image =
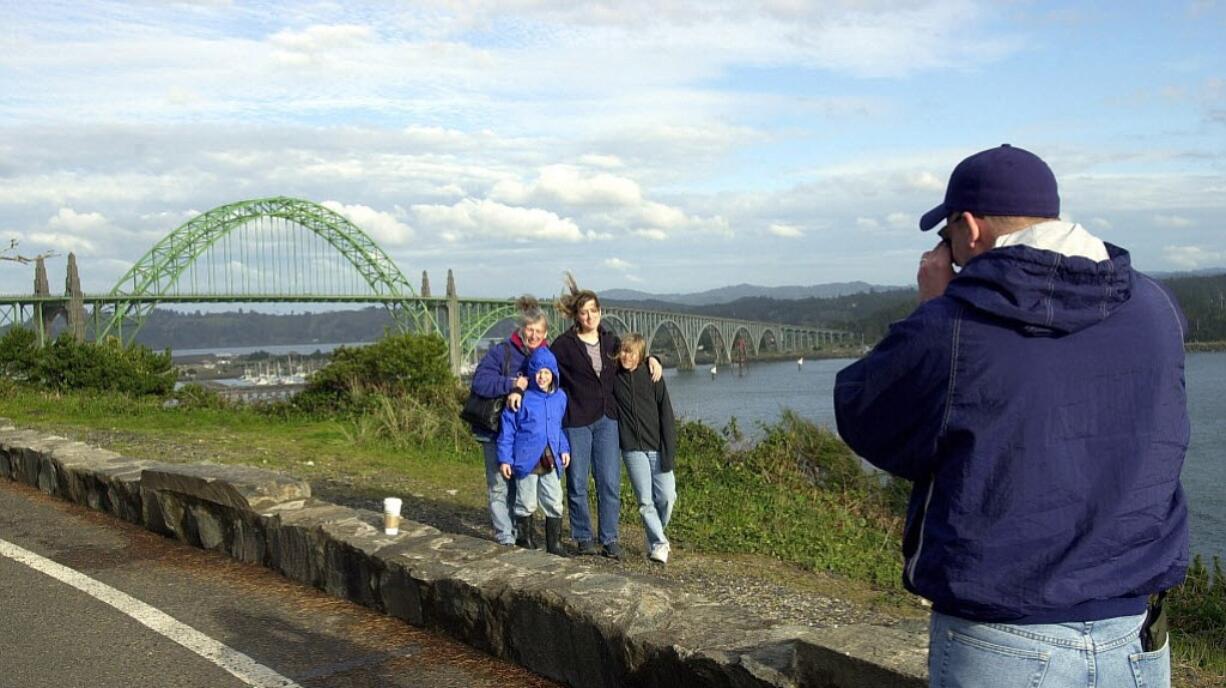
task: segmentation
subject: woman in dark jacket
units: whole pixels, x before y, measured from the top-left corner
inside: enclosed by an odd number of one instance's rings
[[[568,405],[563,423],[571,446],[571,462],[566,473],[571,534],[581,554],[595,554],[588,498],[589,474],[595,478],[600,552],[608,557],[620,558],[619,531],[621,468],[617,407],[612,394],[619,340],[612,331],[601,326],[601,308],[599,298],[591,290],[580,290],[571,275],[566,273],[567,291],[558,301],[558,310],[573,320],[574,325],[556,338],[550,348],[558,360],[563,390],[567,393]],[[653,380],[658,380],[662,373],[660,362],[652,357],[648,363]]]
[[[517,329],[504,342],[490,348],[475,370],[471,384],[471,392],[484,397],[502,397],[528,389],[528,379],[523,373],[525,362],[538,346],[547,346],[548,316],[533,296],[523,296],[516,302],[519,312]],[[514,481],[506,479],[500,471],[494,435],[474,428],[475,439],[482,444],[486,473],[489,507],[496,540],[501,544],[514,546],[516,538],[510,514],[516,498]]]

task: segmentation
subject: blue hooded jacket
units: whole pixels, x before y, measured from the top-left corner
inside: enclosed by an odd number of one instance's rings
[[[528,386],[518,411],[512,413],[508,407],[503,412],[500,432],[497,441],[497,456],[500,464],[511,464],[516,479],[530,474],[540,461],[546,446],[551,448],[559,476],[562,468],[562,453],[570,453],[570,445],[562,426],[567,404],[567,396],[559,387],[560,376],[556,358],[548,348],[541,347],[533,352],[527,363]],[[536,383],[536,373],[544,367],[553,372],[553,391],[544,391]]]
[[[837,374],[834,401],[839,433],[856,452],[880,468],[914,482],[903,545],[905,587],[933,602],[936,611],[972,620],[1029,623],[1084,621],[1141,613],[1149,595],[1181,582],[1187,566],[1187,508],[1179,477],[1189,437],[1183,370],[1185,321],[1172,296],[1152,279],[1131,269],[1129,253],[1107,243],[1108,260],[1100,262],[1019,245],[993,249],[970,260],[941,297],[926,302],[897,324],[869,355]]]

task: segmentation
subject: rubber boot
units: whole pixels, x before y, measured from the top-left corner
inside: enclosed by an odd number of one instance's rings
[[[565,557],[566,555],[561,542],[562,536],[562,521],[561,517],[555,518],[546,517],[545,522],[545,528],[546,548],[548,553]]]
[[[531,549],[536,549],[538,546],[535,539],[533,516],[529,515],[515,518],[517,536],[516,545],[522,548]]]

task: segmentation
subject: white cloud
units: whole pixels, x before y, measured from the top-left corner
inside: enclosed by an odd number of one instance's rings
[[[296,66],[313,64],[324,58],[329,52],[360,47],[373,37],[373,31],[368,26],[346,25],[315,25],[300,31],[284,30],[269,36],[268,41],[275,49],[272,54],[273,59],[287,65]]]
[[[1226,251],[1210,250],[1199,246],[1189,245],[1169,245],[1163,247],[1163,253],[1167,260],[1178,267],[1189,269],[1196,269],[1209,266],[1219,265],[1226,262]]]
[[[886,222],[890,227],[898,229],[913,229],[917,227],[918,222],[918,218],[914,215],[903,212],[892,212],[886,216]]]
[[[434,228],[446,239],[453,242],[472,237],[512,240],[550,240],[570,242],[581,241],[586,237],[574,222],[543,209],[508,206],[488,199],[482,200],[467,198],[451,206],[422,204],[411,206],[420,226]]]
[[[324,201],[321,205],[343,216],[361,229],[377,243],[386,246],[397,246],[406,244],[415,234],[411,228],[392,215],[364,205],[345,205],[335,201]]]
[[[71,208],[61,208],[56,215],[48,219],[48,227],[53,230],[84,234],[96,231],[104,228],[109,224],[102,214],[95,212],[79,213]]]
[[[864,217],[856,217],[855,222],[856,226],[861,229],[873,230],[880,227],[880,222],[874,218]]]
[[[31,232],[27,236],[28,243],[35,248],[45,246],[64,251],[88,255],[96,252],[96,247],[93,241],[74,235],[50,232]]]
[[[655,241],[663,241],[667,239],[668,235],[660,229],[638,229],[632,230],[631,234],[647,239]]]
[[[1091,227],[1098,230],[1109,230],[1114,226],[1108,219],[1101,217],[1093,217],[1087,222]]]
[[[626,261],[616,257],[611,257],[603,261],[603,265],[612,269],[624,272],[633,268],[632,264]]]
[[[774,223],[768,226],[768,232],[776,236],[787,238],[799,238],[804,236],[804,232],[797,226],[789,224]]]
[[[1154,223],[1161,227],[1174,228],[1187,228],[1195,226],[1196,223],[1192,220],[1183,216],[1167,214],[1158,214],[1153,217]]]
[[[575,167],[567,165],[551,165],[541,170],[536,180],[526,185],[514,180],[502,180],[490,191],[490,199],[514,203],[543,202],[556,202],[573,206],[634,206],[642,202],[642,193],[638,184],[630,179],[605,173],[587,174]]]
[[[614,169],[624,167],[625,163],[616,155],[586,154],[579,158],[580,163],[588,166],[609,169]]]

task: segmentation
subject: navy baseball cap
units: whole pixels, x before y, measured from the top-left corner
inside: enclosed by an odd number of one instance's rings
[[[1007,144],[982,151],[965,159],[956,166],[949,179],[944,202],[923,215],[919,223],[920,231],[927,231],[944,221],[954,212],[970,212],[977,215],[1014,216],[1058,218],[1060,205],[1056,180],[1049,166],[1033,153]]]

